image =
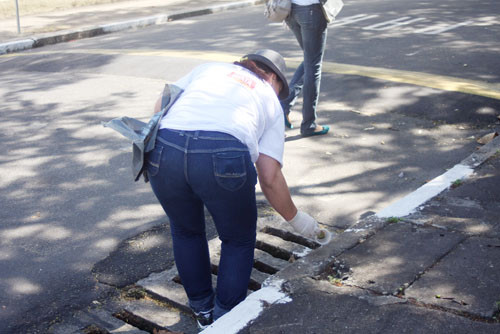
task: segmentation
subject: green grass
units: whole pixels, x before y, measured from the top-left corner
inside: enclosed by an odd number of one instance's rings
[[[390,217],[389,219],[388,217],[386,221],[389,223],[396,223],[402,220],[398,217]]]
[[[459,179],[455,180],[451,185],[451,188],[456,188],[463,184],[463,180]]]

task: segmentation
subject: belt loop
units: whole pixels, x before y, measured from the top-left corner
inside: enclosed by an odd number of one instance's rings
[[[192,139],[197,140],[199,135],[199,130],[196,130],[194,134],[194,138]]]
[[[180,136],[184,136],[185,135],[185,131],[181,130],[178,132]]]

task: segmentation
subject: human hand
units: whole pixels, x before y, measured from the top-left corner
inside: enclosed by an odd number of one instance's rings
[[[298,211],[294,218],[288,221],[296,232],[307,238],[315,239],[316,235],[320,230],[320,228],[316,220],[312,217],[306,213],[302,211]]]

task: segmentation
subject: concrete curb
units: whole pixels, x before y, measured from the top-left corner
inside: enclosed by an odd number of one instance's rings
[[[200,8],[178,11],[168,14],[163,14],[130,20],[71,30],[65,30],[54,33],[41,34],[30,38],[0,44],[0,55],[63,42],[92,37],[132,29],[144,28],[148,26],[164,24],[173,21],[191,17],[210,14],[262,4],[265,0],[246,0]]]

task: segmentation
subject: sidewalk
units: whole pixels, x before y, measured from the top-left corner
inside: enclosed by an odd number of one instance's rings
[[[263,0],[246,0],[242,1],[232,0],[167,0],[163,1],[155,0],[143,0],[135,1],[128,1],[94,6],[80,7],[69,10],[25,16],[20,13],[21,34],[17,34],[17,23],[16,18],[0,20],[0,55],[46,45],[105,34],[113,32],[159,24],[192,16],[214,13],[226,10],[244,7],[263,3]]]

